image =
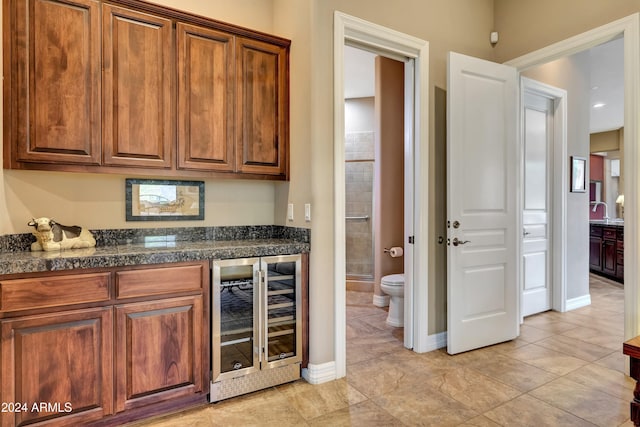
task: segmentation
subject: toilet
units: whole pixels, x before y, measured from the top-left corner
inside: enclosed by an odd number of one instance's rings
[[[404,322],[404,274],[393,274],[391,275],[383,276],[381,280],[381,290],[390,297],[388,316],[386,320],[387,324],[394,327],[402,327]]]

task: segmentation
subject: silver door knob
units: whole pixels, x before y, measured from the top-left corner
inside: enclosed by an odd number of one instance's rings
[[[454,246],[463,245],[470,242],[471,241],[465,240],[459,240],[457,237],[453,239],[452,243]]]

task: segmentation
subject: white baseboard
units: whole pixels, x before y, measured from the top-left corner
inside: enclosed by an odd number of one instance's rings
[[[421,341],[418,345],[414,346],[414,351],[418,353],[423,353],[433,351],[447,346],[447,331],[431,335],[429,335],[426,339]]]
[[[313,384],[319,384],[331,381],[336,379],[336,366],[334,361],[321,364],[313,364],[309,363],[307,368],[302,368],[302,376],[308,383]]]
[[[588,294],[583,296],[571,299],[566,300],[566,310],[569,311],[577,309],[583,307],[591,305],[591,299],[590,294]]]
[[[386,295],[378,295],[374,294],[373,297],[373,305],[377,307],[385,307],[389,305],[389,301],[390,297]]]

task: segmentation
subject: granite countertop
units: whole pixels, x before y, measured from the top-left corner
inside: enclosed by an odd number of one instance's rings
[[[624,220],[617,219],[611,220],[603,220],[597,219],[599,220],[589,220],[590,224],[619,227],[624,227]]]
[[[51,252],[33,252],[29,251],[0,253],[0,275],[19,274],[49,271],[140,265],[213,259],[226,259],[302,253],[310,251],[310,243],[288,239],[269,239],[179,241],[159,238],[145,243],[125,244]]]

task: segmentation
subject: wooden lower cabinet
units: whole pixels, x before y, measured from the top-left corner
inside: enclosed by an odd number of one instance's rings
[[[203,300],[202,295],[143,303],[127,304],[116,307],[116,411],[122,411],[173,398],[191,395],[202,390],[205,382],[202,357],[203,341]]]
[[[591,236],[590,239],[589,254],[590,252],[589,261],[589,266],[591,270],[601,271],[602,267],[602,237],[595,237]]]
[[[624,227],[620,225],[596,224],[591,223],[590,228],[589,265],[590,271],[622,283],[624,282]]]
[[[616,273],[617,254],[616,247],[616,241],[608,240],[603,240],[602,247],[603,254],[602,267],[602,271],[607,274],[611,275],[615,275]]]
[[[2,337],[0,349],[1,353],[2,373],[1,377],[2,409],[1,413],[2,426],[18,426],[48,420],[51,426],[89,423],[113,413],[113,311],[111,307],[59,312],[53,314],[29,316],[3,321],[1,325]]]
[[[32,424],[57,426],[80,425],[120,425],[133,420],[206,402],[209,389],[209,279],[209,261],[136,267],[102,269],[74,274],[69,272],[32,274],[26,277],[0,278],[0,401],[3,406],[0,410],[0,427],[20,426]],[[48,305],[39,295],[43,292],[48,295],[73,290],[85,289],[82,298],[70,298],[68,306],[60,305],[60,297]],[[96,295],[88,295],[86,289],[93,289]]]

